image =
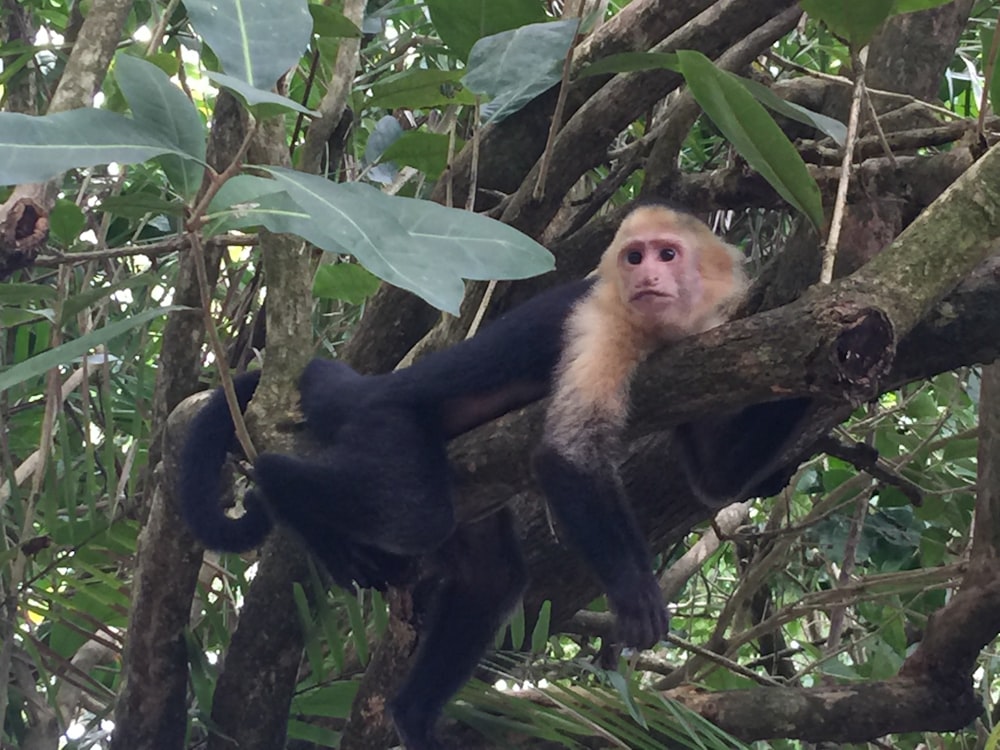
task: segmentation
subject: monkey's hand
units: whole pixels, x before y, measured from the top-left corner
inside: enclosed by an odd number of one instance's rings
[[[609,588],[608,599],[617,621],[617,636],[623,645],[638,648],[649,648],[659,641],[669,629],[669,616],[655,577],[650,573],[644,571],[636,575],[629,575],[627,581],[619,581],[617,585]]]

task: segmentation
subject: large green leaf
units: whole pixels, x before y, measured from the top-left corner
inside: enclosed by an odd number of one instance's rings
[[[371,87],[371,98],[367,101],[367,106],[389,109],[404,107],[411,109],[418,109],[457,104],[474,104],[476,100],[475,96],[459,84],[464,72],[460,70],[442,70],[412,69],[394,76],[385,78]]]
[[[277,114],[282,110],[289,109],[314,117],[317,113],[291,99],[268,90],[264,90],[253,86],[234,76],[211,72],[207,77],[219,86],[229,90],[243,100],[248,107],[254,108],[259,117],[264,118]],[[276,111],[259,111],[265,106]]]
[[[754,169],[758,171],[785,200],[804,214],[818,227],[823,223],[822,203],[819,189],[798,152],[766,111],[745,88],[738,77],[720,70],[704,55],[696,51],[685,50],[677,52],[680,66],[689,88],[701,107],[725,136]]]
[[[854,49],[859,49],[867,44],[884,21],[891,15],[898,0],[800,0],[801,7],[811,16],[821,20],[837,35],[848,42]]]
[[[582,68],[576,78],[658,69],[664,69],[677,70],[677,58],[675,53],[639,52],[632,51],[614,54],[600,59]]]
[[[116,58],[115,77],[130,106],[136,123],[159,136],[164,141],[197,160],[185,159],[169,154],[158,158],[173,188],[185,198],[193,198],[200,188],[204,171],[203,163],[206,151],[206,132],[200,116],[193,104],[181,90],[172,84],[166,74],[157,66],[131,55],[121,54]]]
[[[766,86],[754,80],[740,77],[740,81],[755,98],[770,109],[791,119],[815,128],[829,136],[839,145],[843,146],[846,141],[847,127],[838,120],[821,114],[781,98]]]
[[[486,122],[497,122],[518,111],[531,100],[561,80],[563,62],[578,28],[578,22],[574,19],[531,25],[493,35],[477,42],[470,53],[467,72],[462,80],[471,91],[489,96],[492,100],[484,112]]]
[[[339,10],[324,5],[310,4],[308,8],[313,21],[313,31],[321,37],[336,38],[348,37],[353,38],[360,37],[362,33],[360,29]]]
[[[988,83],[990,103],[994,112],[1000,111],[1000,65],[995,60]],[[985,26],[979,26],[979,36],[982,50],[984,51],[984,58],[992,46],[994,30]]]
[[[543,247],[513,227],[485,216],[468,211],[445,207],[434,202],[387,195],[378,193],[391,213],[417,243],[416,247],[437,267],[437,274],[442,272],[441,265],[465,279],[478,280],[528,278],[554,269],[554,257]]]
[[[319,266],[313,284],[313,297],[341,300],[358,306],[379,289],[379,279],[358,263],[333,263]]]
[[[543,22],[546,18],[542,4],[536,0],[426,0],[431,19],[441,39],[454,54],[463,60],[467,60],[474,44],[481,38],[526,25]]]
[[[132,120],[105,110],[80,109],[44,116],[32,116],[14,113],[0,113],[0,184],[8,185],[26,182],[42,182],[69,169],[113,162],[135,164],[163,154],[174,154],[186,158],[191,158],[175,146],[164,142],[160,136]]]
[[[236,213],[226,220],[234,225],[262,225],[273,231],[293,233],[327,251],[352,254],[372,274],[417,294],[438,308],[457,313],[464,290],[463,279],[524,278],[552,269],[553,259],[547,250],[513,228],[483,216],[415,199],[388,196],[369,186],[356,183],[335,183],[321,177],[286,169],[266,167],[275,180],[246,176],[236,177],[211,207],[215,213],[224,200],[234,200]],[[283,193],[295,203],[283,201]]]
[[[893,10],[893,14],[899,14],[919,11],[938,7],[952,2],[952,0],[895,0]]]
[[[411,166],[423,172],[431,179],[437,179],[448,164],[449,136],[446,134],[433,133],[420,130],[410,130],[405,132],[382,152],[381,159],[403,166]],[[464,144],[461,140],[457,140],[455,146],[456,154]]]
[[[306,0],[184,0],[194,29],[216,53],[225,73],[264,91],[270,90],[280,76],[297,63],[309,43],[312,27],[312,21]]]
[[[184,309],[180,306],[171,306],[144,311],[91,332],[85,335],[40,354],[0,372],[0,393],[14,386],[33,378],[38,377],[54,367],[68,363],[87,354],[90,350],[111,340],[155,318],[175,310]]]
[[[6,282],[0,285],[0,304],[11,305],[23,305],[36,302],[44,303],[55,299],[58,295],[52,287],[43,284]]]

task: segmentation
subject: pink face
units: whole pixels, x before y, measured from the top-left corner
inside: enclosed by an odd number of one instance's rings
[[[623,297],[635,311],[648,320],[666,323],[679,322],[687,315],[700,292],[700,279],[694,254],[678,234],[661,231],[633,234],[621,249],[618,261]]]

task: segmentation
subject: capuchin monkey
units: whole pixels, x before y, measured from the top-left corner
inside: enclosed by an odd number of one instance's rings
[[[179,491],[183,515],[197,538],[210,548],[240,552],[259,545],[276,521],[299,535],[340,586],[378,587],[410,583],[418,557],[433,562],[434,579],[415,588],[415,609],[423,614],[415,663],[390,708],[399,736],[408,750],[436,750],[433,728],[446,702],[468,678],[526,586],[526,571],[508,509],[473,524],[455,525],[446,442],[511,410],[552,394],[535,469],[562,535],[584,558],[606,589],[623,645],[648,648],[668,629],[668,616],[652,571],[650,551],[626,500],[617,468],[632,372],[653,348],[718,325],[747,288],[740,257],[694,217],[662,205],[644,204],[628,213],[592,277],[555,287],[503,315],[472,338],[392,373],[363,377],[341,362],[316,359],[306,367],[298,384],[306,430],[322,448],[307,458],[263,452],[253,466],[256,487],[247,492],[242,517],[230,518],[221,507],[222,468],[235,434],[223,393],[217,390],[193,419],[181,455]],[[692,461],[733,476],[724,487],[703,489],[731,491],[755,479],[762,466],[741,466],[722,459],[714,467],[709,452],[734,448],[721,416],[707,432],[696,427],[677,431],[691,446]],[[755,429],[737,437],[755,444],[752,452],[732,454],[773,464],[799,413],[783,433]],[[248,373],[235,380],[240,409],[245,409],[258,383],[258,373]],[[761,408],[786,411],[777,402]]]
[[[630,379],[638,364],[658,346],[714,327],[725,321],[725,313],[741,299],[748,285],[737,251],[719,240],[704,224],[692,216],[655,207],[640,207],[626,217],[600,262],[594,287],[572,310],[566,324],[565,341],[546,418],[543,441],[534,461],[536,475],[558,522],[571,543],[587,558],[604,588],[617,619],[620,639],[627,644],[648,648],[665,634],[669,618],[652,570],[652,561],[643,536],[629,510],[617,466],[622,453],[620,443],[627,416]]]

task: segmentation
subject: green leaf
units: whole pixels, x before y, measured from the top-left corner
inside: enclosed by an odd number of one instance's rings
[[[838,145],[843,146],[846,141],[847,127],[842,123],[835,119],[810,110],[802,106],[785,100],[778,96],[769,88],[754,80],[740,77],[740,81],[757,100],[772,110],[791,119],[815,128],[832,138]]]
[[[64,303],[58,325],[62,325],[71,320],[80,312],[99,301],[108,297],[115,293],[124,289],[142,288],[149,285],[157,278],[151,273],[144,273],[133,276],[126,277],[113,284],[87,289],[69,297]]]
[[[817,228],[823,224],[823,212],[820,191],[797,151],[772,118],[744,87],[739,78],[716,68],[709,59],[699,52],[684,50],[678,52],[678,59],[689,88],[701,107],[750,165],[761,174],[782,197],[805,215]]]
[[[623,675],[618,670],[606,672],[606,674],[609,684],[615,689],[634,721],[644,728],[649,728],[640,707],[636,702],[628,682]]]
[[[800,5],[810,16],[822,20],[834,34],[848,42],[854,50],[859,50],[868,43],[885,20],[890,16],[898,0],[800,0]]]
[[[90,109],[78,109],[44,116],[33,116],[4,112],[0,113],[0,184],[8,185],[29,182],[43,182],[69,169],[116,162],[126,164],[140,162],[164,154],[174,154],[187,158],[184,153],[134,121],[109,111]]]
[[[459,84],[464,72],[460,70],[442,70],[412,69],[394,76],[388,77],[371,87],[371,96],[366,106],[388,109],[403,107],[411,109],[423,109],[454,104],[474,104],[477,98]]]
[[[341,733],[325,727],[294,719],[290,719],[287,724],[287,735],[289,739],[306,742],[311,747],[337,748],[341,746]]]
[[[514,650],[520,650],[524,642],[525,630],[525,621],[523,603],[519,603],[511,616],[508,624],[510,632],[512,646]]]
[[[536,0],[425,0],[431,19],[442,41],[459,59],[467,60],[474,44],[481,38],[526,25],[543,22],[546,18],[542,4]]]
[[[200,188],[204,171],[206,147],[206,132],[200,116],[193,104],[181,90],[172,84],[166,74],[157,66],[131,55],[121,54],[116,58],[115,77],[133,113],[135,122],[158,136],[166,143],[189,155],[193,159],[183,159],[173,155],[164,155],[158,159],[172,187],[187,200],[193,198]]]
[[[677,53],[637,52],[625,52],[607,56],[583,67],[577,74],[577,78],[583,78],[602,75],[657,69],[667,69],[678,71]]]
[[[51,213],[49,219],[51,232],[65,245],[69,245],[75,242],[86,226],[86,218],[81,209],[72,201],[60,197]]]
[[[0,304],[20,306],[32,302],[46,302],[56,299],[57,295],[54,289],[43,284],[27,283],[2,283],[0,287]]]
[[[410,166],[416,168],[432,179],[437,179],[448,164],[449,135],[434,133],[418,130],[410,130],[405,132],[382,152],[381,158],[400,166]],[[457,138],[455,145],[455,153],[458,153],[465,143]]]
[[[346,680],[331,683],[320,687],[309,689],[293,698],[292,705],[292,713],[331,718],[346,718],[350,713],[351,706],[359,688],[359,681]]]
[[[339,300],[355,305],[359,305],[376,292],[380,285],[379,279],[360,265],[351,263],[324,264],[318,268],[313,285],[313,297]]]
[[[273,175],[277,184],[270,192],[285,191],[303,210],[305,216],[288,214],[262,216],[262,223],[273,231],[294,233],[328,251],[353,254],[375,276],[414,292],[435,306],[456,314],[464,291],[463,279],[504,279],[525,278],[550,270],[554,264],[551,253],[514,228],[483,216],[416,199],[389,196],[360,183],[335,183],[318,176],[276,167],[263,167]],[[259,186],[263,194],[268,186]]]
[[[544,653],[550,633],[551,611],[551,600],[546,599],[541,606],[532,632],[531,641],[531,651],[535,654],[540,654]]]
[[[54,323],[54,314],[51,309],[39,310],[31,310],[15,308],[8,308],[0,307],[0,327],[5,328],[11,328],[44,319],[48,319]]]
[[[334,38],[355,38],[361,36],[361,30],[342,13],[334,8],[323,5],[309,4],[308,9],[313,19],[313,32],[321,37]]]
[[[279,77],[296,64],[309,43],[312,29],[312,22],[306,0],[186,0],[185,4],[195,30],[214,51],[225,73],[260,90],[269,91]]]
[[[365,146],[363,161],[365,165],[373,165],[368,168],[368,177],[370,181],[382,184],[389,184],[393,182],[398,174],[398,168],[387,160],[383,160],[379,164],[382,153],[403,134],[402,127],[396,118],[391,115],[386,115],[379,119],[370,133]]]
[[[894,4],[893,15],[924,10],[941,6],[953,1],[951,0],[896,0]]]
[[[347,612],[350,626],[351,639],[354,643],[358,659],[363,666],[369,662],[369,646],[366,635],[366,626],[364,616],[360,604],[360,599],[364,593],[360,591],[355,595],[346,590],[342,599],[345,608]]]
[[[250,175],[240,175],[227,181],[218,192],[209,207],[206,217],[208,221],[204,229],[205,236],[212,236],[236,229],[264,226],[276,231],[292,231],[290,221],[307,221],[311,218],[274,180]]]
[[[1000,111],[1000,77],[1000,58],[994,62],[988,83],[988,88],[990,100],[990,104],[994,112]],[[984,59],[988,56],[988,52],[992,47],[994,29],[984,26],[980,26],[979,31],[980,41]]]
[[[316,116],[318,113],[305,107],[297,102],[284,96],[251,85],[234,76],[214,72],[210,72],[207,77],[221,87],[229,90],[236,95],[262,119],[289,109],[311,116]]]
[[[90,350],[154,319],[175,310],[186,309],[182,306],[170,306],[145,311],[91,332],[79,338],[49,350],[0,372],[0,392],[33,378],[39,377],[52,368],[68,363],[87,354]]]
[[[183,215],[183,206],[178,202],[163,198],[158,194],[141,190],[118,195],[110,195],[101,202],[99,210],[130,219],[139,219],[149,214],[163,214],[177,216]]]
[[[576,19],[530,25],[493,35],[477,42],[469,55],[468,70],[462,81],[472,92],[489,96],[492,102],[483,109],[484,122],[498,122],[519,110],[530,101],[560,81],[564,59],[570,48],[578,27]]]

